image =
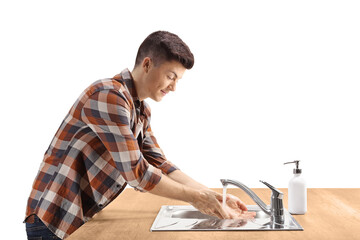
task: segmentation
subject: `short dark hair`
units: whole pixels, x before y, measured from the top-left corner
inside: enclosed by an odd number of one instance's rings
[[[141,64],[141,63],[145,57],[150,57],[154,63],[155,67],[165,61],[169,61],[173,60],[177,61],[183,65],[187,69],[191,69],[194,64],[194,57],[188,46],[175,34],[165,31],[157,31],[152,33],[143,41],[138,50],[135,63],[135,67]]]

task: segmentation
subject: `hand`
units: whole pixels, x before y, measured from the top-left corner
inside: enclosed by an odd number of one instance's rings
[[[213,216],[215,216],[221,219],[231,218],[230,217],[230,215],[225,210],[222,206],[222,195],[216,192],[209,189],[201,189],[203,190],[199,190],[199,193],[190,204],[194,206],[196,208],[201,212],[208,215]]]
[[[248,210],[245,204],[238,198],[237,197],[230,194],[227,194],[226,197],[226,201],[225,212],[226,210],[229,215],[229,218],[234,219],[250,219],[255,217],[256,213],[254,212],[248,212]]]

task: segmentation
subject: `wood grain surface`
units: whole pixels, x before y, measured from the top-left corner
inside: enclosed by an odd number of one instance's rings
[[[75,232],[67,239],[72,240],[114,240],[121,239],[128,240],[144,239],[148,240],[171,239],[171,240],[202,239],[206,240],[213,239],[241,240],[242,239],[282,239],[286,240],[293,239],[324,239],[328,240],[337,239],[360,239],[360,189],[326,189],[316,188],[308,189],[308,212],[304,215],[294,215],[295,218],[304,229],[304,231],[197,231],[165,232],[150,232],[150,228],[162,205],[188,205],[187,203],[175,200],[169,199],[146,193],[137,192],[131,188],[127,188],[110,204]],[[235,188],[228,188],[228,192],[239,197],[248,205],[256,205],[242,190]],[[271,191],[268,189],[256,188],[252,189],[266,204],[270,204]],[[285,194],[284,201],[284,207],[287,208],[287,189],[279,189]],[[216,191],[222,194],[222,189],[214,189]]]

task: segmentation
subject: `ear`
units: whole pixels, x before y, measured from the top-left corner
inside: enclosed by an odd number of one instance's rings
[[[152,62],[150,57],[146,57],[143,59],[142,66],[142,67],[145,73],[149,73],[148,72],[152,65]]]

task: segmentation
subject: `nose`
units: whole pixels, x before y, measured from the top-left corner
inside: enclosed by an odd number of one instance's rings
[[[176,89],[176,81],[175,81],[169,85],[169,90],[171,91],[175,91]]]

